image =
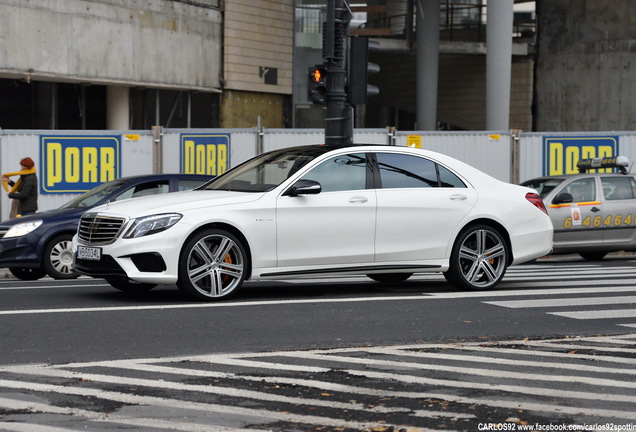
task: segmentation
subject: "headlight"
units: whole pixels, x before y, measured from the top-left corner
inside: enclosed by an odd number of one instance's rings
[[[33,231],[41,225],[43,221],[41,220],[35,220],[37,221],[26,222],[14,225],[13,227],[8,230],[4,236],[4,238],[15,237],[23,236]]]
[[[169,214],[154,215],[140,218],[134,220],[131,226],[123,237],[126,238],[136,238],[161,232],[166,230],[174,225],[182,218],[182,214],[173,213]]]

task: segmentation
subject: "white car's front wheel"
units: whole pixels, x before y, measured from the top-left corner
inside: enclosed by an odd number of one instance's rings
[[[449,270],[443,274],[449,282],[459,289],[476,290],[487,290],[497,285],[504,276],[509,260],[509,250],[506,242],[502,235],[495,229],[486,225],[475,225],[469,227],[460,233],[452,250]]]
[[[183,293],[192,298],[199,300],[218,300],[228,298],[236,293],[244,281],[246,274],[246,253],[241,241],[232,234],[224,230],[216,229],[206,229],[195,234],[186,242],[181,252],[179,263],[179,275],[177,285]]]

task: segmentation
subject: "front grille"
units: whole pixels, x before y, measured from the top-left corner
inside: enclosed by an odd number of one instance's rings
[[[105,245],[114,242],[123,227],[125,220],[124,218],[112,217],[105,216],[93,213],[87,213],[81,217],[78,230],[78,235],[79,239],[83,244],[96,245]]]
[[[6,228],[0,228],[0,239],[4,237],[4,236],[8,231],[8,229]]]

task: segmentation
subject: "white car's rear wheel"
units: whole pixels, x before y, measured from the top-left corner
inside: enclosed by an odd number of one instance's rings
[[[495,229],[486,225],[474,225],[461,232],[456,241],[451,254],[449,270],[444,275],[449,282],[459,289],[478,290],[487,290],[497,285],[504,276],[509,260],[509,252],[507,244],[502,235]]]
[[[179,276],[177,286],[189,297],[199,300],[218,300],[228,298],[236,293],[244,281],[246,274],[246,252],[240,241],[232,234],[226,231],[218,229],[209,229],[197,233],[187,241],[182,250],[179,262]]]

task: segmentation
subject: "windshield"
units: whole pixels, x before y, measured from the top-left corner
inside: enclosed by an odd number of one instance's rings
[[[262,154],[227,172],[205,186],[203,190],[222,190],[246,192],[265,192],[273,189],[299,170],[308,163],[333,148],[322,146],[308,146],[306,147],[297,147],[278,150]]]
[[[114,180],[96,187],[85,193],[77,197],[60,207],[62,209],[81,208],[94,206],[107,196],[111,194],[112,192],[121,188],[126,182],[125,180]]]
[[[546,197],[552,190],[564,181],[564,179],[554,178],[541,178],[527,181],[521,184],[524,186],[534,189],[540,195],[542,199]]]

